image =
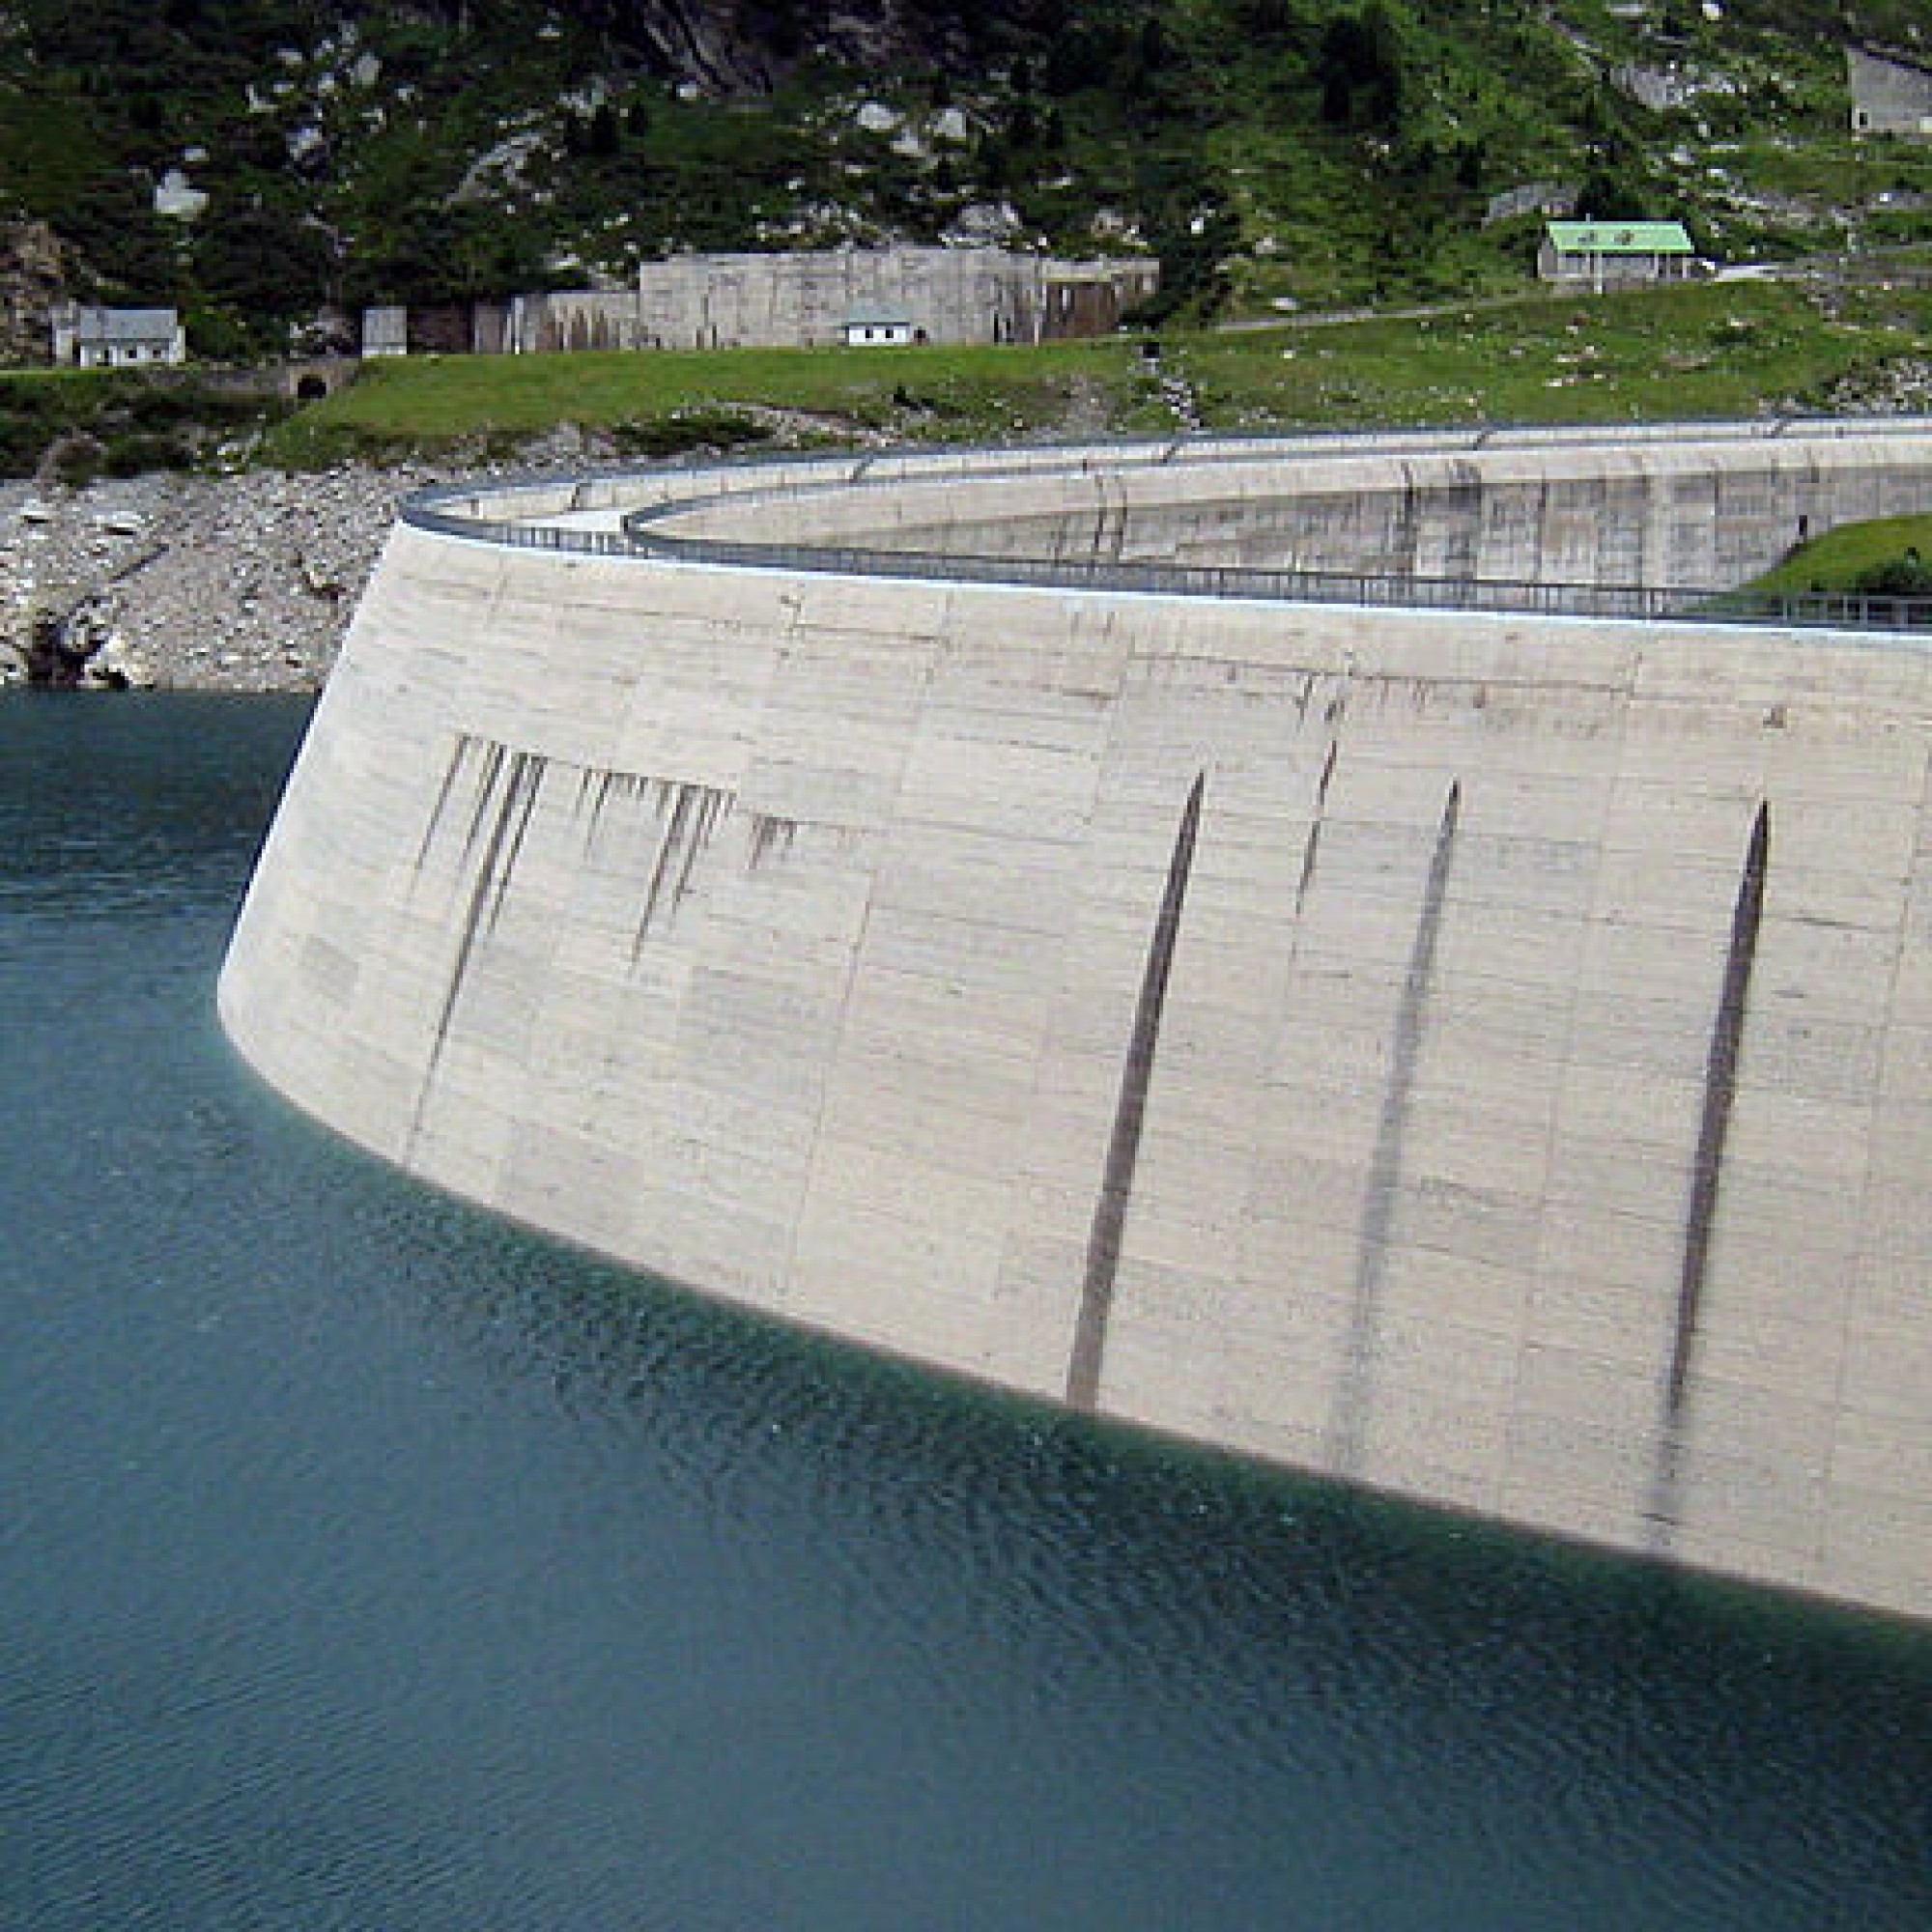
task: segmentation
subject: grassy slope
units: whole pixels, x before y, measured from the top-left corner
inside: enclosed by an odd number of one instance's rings
[[[1608,298],[1540,297],[1424,318],[1164,336],[1163,369],[1191,386],[1207,429],[1496,420],[1663,419],[1825,408],[1839,379],[1918,351],[1932,318],[1932,296],[1900,293],[1821,298],[1779,284],[1734,282]],[[272,431],[266,452],[274,461],[314,464],[335,455],[515,440],[566,421],[607,432],[757,412],[784,412],[794,440],[835,440],[863,431],[909,440],[1174,429],[1136,342],[1118,338],[1037,348],[780,351],[412,359],[373,366],[359,383]]]
[[[833,439],[880,429],[910,440],[1010,437],[1079,427],[1158,426],[1136,353],[1125,341],[1112,340],[1025,348],[602,353],[519,357],[429,357],[374,364],[359,382],[280,428],[266,453],[298,464],[353,452],[530,437],[566,421],[590,430],[640,432],[688,420],[697,429],[746,420],[741,412],[783,412],[795,440]]]
[[[1605,298],[1548,295],[1417,320],[1375,320],[1348,326],[1197,336],[1180,346],[1178,360],[1203,394],[1206,419],[1215,424],[1649,419],[1752,414],[1768,410],[1825,407],[1834,381],[1919,348],[1930,304],[1923,296],[1871,294],[1822,301],[1792,286],[1770,283],[1705,283]]]
[[[266,426],[288,412],[280,398],[211,386],[193,370],[156,377],[133,371],[29,370],[0,372],[0,476],[32,474],[51,456],[61,480],[77,483],[102,471],[129,475],[146,469],[188,468],[207,459],[226,443],[245,447]]]
[[[1854,592],[1860,587],[1858,580],[1876,567],[1895,563],[1916,552],[1919,557],[1932,556],[1932,516],[1918,515],[1884,519],[1841,526],[1824,533],[1798,549],[1778,567],[1753,582],[1751,589],[1783,594]]]
[[[201,354],[270,353],[323,298],[422,301],[582,281],[593,266],[617,274],[670,246],[755,246],[762,229],[822,242],[851,230],[932,240],[969,203],[1010,201],[1028,237],[1087,249],[1103,210],[1160,251],[1197,314],[1226,296],[1239,311],[1497,293],[1527,279],[1535,221],[1483,225],[1490,196],[1530,181],[1609,184],[1624,200],[1690,219],[1700,245],[1726,259],[1868,244],[1932,245],[1932,147],[1851,138],[1844,89],[1841,9],[1826,0],[1729,0],[1714,22],[1692,4],[1632,10],[1585,0],[1530,11],[1487,0],[1074,0],[931,10],[992,20],[940,73],[916,59],[853,69],[810,62],[771,98],[681,99],[674,76],[640,68],[599,29],[624,8],[565,5],[539,34],[508,0],[434,7],[364,0],[354,49],[332,26],[348,0],[15,1],[0,21],[0,206],[50,218],[71,245],[89,293],[186,304]],[[968,137],[908,155],[854,121],[864,99],[884,99],[922,126],[943,99],[964,115]],[[1629,60],[1677,68],[1707,84],[1681,108],[1643,110],[1605,77]],[[1331,29],[1370,21],[1388,83],[1333,90]],[[196,149],[193,176],[214,198],[190,226],[154,214],[151,182]],[[1860,32],[1904,31],[1923,0],[1860,0]],[[514,133],[528,149],[458,191],[477,158]],[[355,77],[357,52],[381,62],[373,84]],[[808,29],[826,7],[780,8]],[[594,127],[583,104],[610,90]]]

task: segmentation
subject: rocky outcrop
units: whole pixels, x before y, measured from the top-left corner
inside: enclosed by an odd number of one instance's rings
[[[0,364],[46,361],[50,352],[50,310],[66,295],[63,254],[57,236],[44,222],[34,220],[0,222]]]
[[[717,96],[766,92],[810,50],[859,71],[891,71],[913,66],[940,64],[1008,21],[1030,21],[1037,10],[1027,0],[1002,0],[955,14],[894,0],[864,6],[834,4],[832,0],[783,0],[783,4],[758,4],[758,0],[584,0],[581,11],[620,42],[644,47],[659,67]]]
[[[1886,415],[1919,414],[1932,408],[1932,360],[1917,355],[1899,355],[1851,371],[1832,384],[1825,392],[1825,406],[1834,412]]]
[[[417,490],[463,475],[492,476],[610,465],[635,468],[609,439],[563,426],[490,462],[409,462],[390,467],[345,464],[314,474],[255,470],[229,475],[155,473],[66,490],[44,475],[34,483],[0,481],[0,684],[27,680],[83,688],[135,688],[267,692],[318,690],[332,665],[360,594],[404,500]],[[823,425],[773,419],[781,437],[821,434]]]
[[[259,691],[317,689],[327,672],[363,582],[405,494],[434,478],[424,467],[391,470],[346,467],[315,476],[259,472],[227,477],[156,475],[103,482],[73,492],[20,485],[0,488],[0,675],[52,685],[123,689],[136,686]]]

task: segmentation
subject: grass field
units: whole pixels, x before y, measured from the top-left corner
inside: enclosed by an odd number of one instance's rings
[[[1618,420],[1724,417],[1830,408],[1845,384],[1875,378],[1889,363],[1924,353],[1932,296],[1905,291],[1813,292],[1775,282],[1729,282],[1607,297],[1541,295],[1423,316],[1162,335],[1160,373],[1183,385],[1202,427],[1212,430],[1497,421]],[[498,452],[565,422],[613,437],[620,448],[644,454],[773,438],[782,441],[1022,440],[1043,436],[1172,431],[1179,419],[1135,337],[1032,347],[607,353],[514,357],[426,356],[373,364],[358,382],[271,430],[261,452],[267,460],[303,467],[346,456],[473,448]]]
[[[1860,580],[1886,566],[1899,564],[1916,555],[1918,559],[1932,558],[1932,516],[1914,515],[1843,526],[1826,532],[1796,550],[1783,563],[1748,587],[1782,594],[1816,592],[1836,594],[1860,591]]]
[[[1023,438],[1076,428],[1157,427],[1159,419],[1135,344],[1110,339],[1037,347],[611,352],[509,357],[421,357],[375,363],[357,382],[280,427],[266,453],[292,463],[467,441],[513,442],[565,423],[607,433],[645,452],[776,434],[790,442],[836,441],[881,432],[910,440]]]
[[[1204,419],[1217,426],[1732,417],[1828,406],[1834,384],[1922,347],[1932,306],[1924,296],[1870,292],[1824,298],[1780,282],[1725,282],[1603,297],[1547,295],[1430,317],[1196,337],[1177,346],[1176,361],[1202,396]]]

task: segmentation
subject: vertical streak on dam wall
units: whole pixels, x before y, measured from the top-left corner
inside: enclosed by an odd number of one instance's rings
[[[476,865],[415,1105],[404,1159],[413,1153],[427,1104],[480,933],[495,930],[545,777],[547,760],[525,752],[505,755],[501,747],[490,747],[465,846],[466,862],[475,850],[486,818],[491,828]],[[440,798],[424,841],[426,845],[440,810]],[[498,793],[497,780],[507,769],[507,778]],[[460,760],[460,752],[451,759],[451,774]]]
[[[1651,1516],[1658,1548],[1666,1548],[1677,1511],[1677,1476],[1690,1364],[1709,1263],[1713,1229],[1733,1107],[1750,982],[1762,925],[1769,854],[1769,802],[1758,807],[1740,882],[1718,1009],[1714,1022],[1696,1150],[1694,1153],[1673,1337],[1665,1386]]]
[[[1108,1287],[1091,1398],[1098,1413],[1521,1523],[1639,1551],[1656,1541],[1660,1427],[1675,1390],[1670,1557],[1921,1615],[1932,1606],[1932,659],[1919,645],[1660,625],[1354,610],[714,567],[519,550],[405,526],[384,555],[267,843],[220,980],[222,1018],[243,1054],[294,1100],[382,1155],[489,1207],[731,1299],[1051,1400],[1065,1400],[1092,1259]],[[1152,1070],[1113,1209],[1094,1200],[1130,1111],[1122,1041]]]
[[[1461,802],[1460,781],[1450,784],[1435,846],[1394,1031],[1391,1066],[1365,1189],[1351,1320],[1342,1376],[1329,1427],[1327,1465],[1341,1475],[1356,1476],[1362,1462],[1362,1436],[1370,1418],[1379,1326],[1380,1296],[1392,1227],[1394,1200],[1404,1170],[1404,1142],[1443,913]]]
[[[1107,1321],[1111,1311],[1121,1247],[1158,1040],[1161,1017],[1198,832],[1206,775],[1198,774],[1186,799],[1152,938],[1122,1076],[1121,1092],[1088,1253],[1065,1397],[1075,1407],[1092,1410],[1098,1398]]]

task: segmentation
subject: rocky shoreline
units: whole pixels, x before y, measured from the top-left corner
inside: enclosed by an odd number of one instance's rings
[[[105,480],[75,491],[28,482],[0,484],[0,683],[28,681],[98,690],[143,688],[242,692],[310,692],[320,688],[403,498],[445,474],[425,466],[343,467],[311,475],[252,471],[228,476],[158,474]]]
[[[639,467],[608,437],[562,424],[507,454],[415,458],[391,465],[343,464],[314,473],[247,469],[229,474],[151,473],[69,489],[47,479],[0,481],[0,686],[26,682],[99,691],[141,689],[251,693],[313,693],[323,685],[403,501],[438,482]],[[824,421],[756,411],[778,448],[824,432]],[[861,428],[855,441],[887,440]]]

